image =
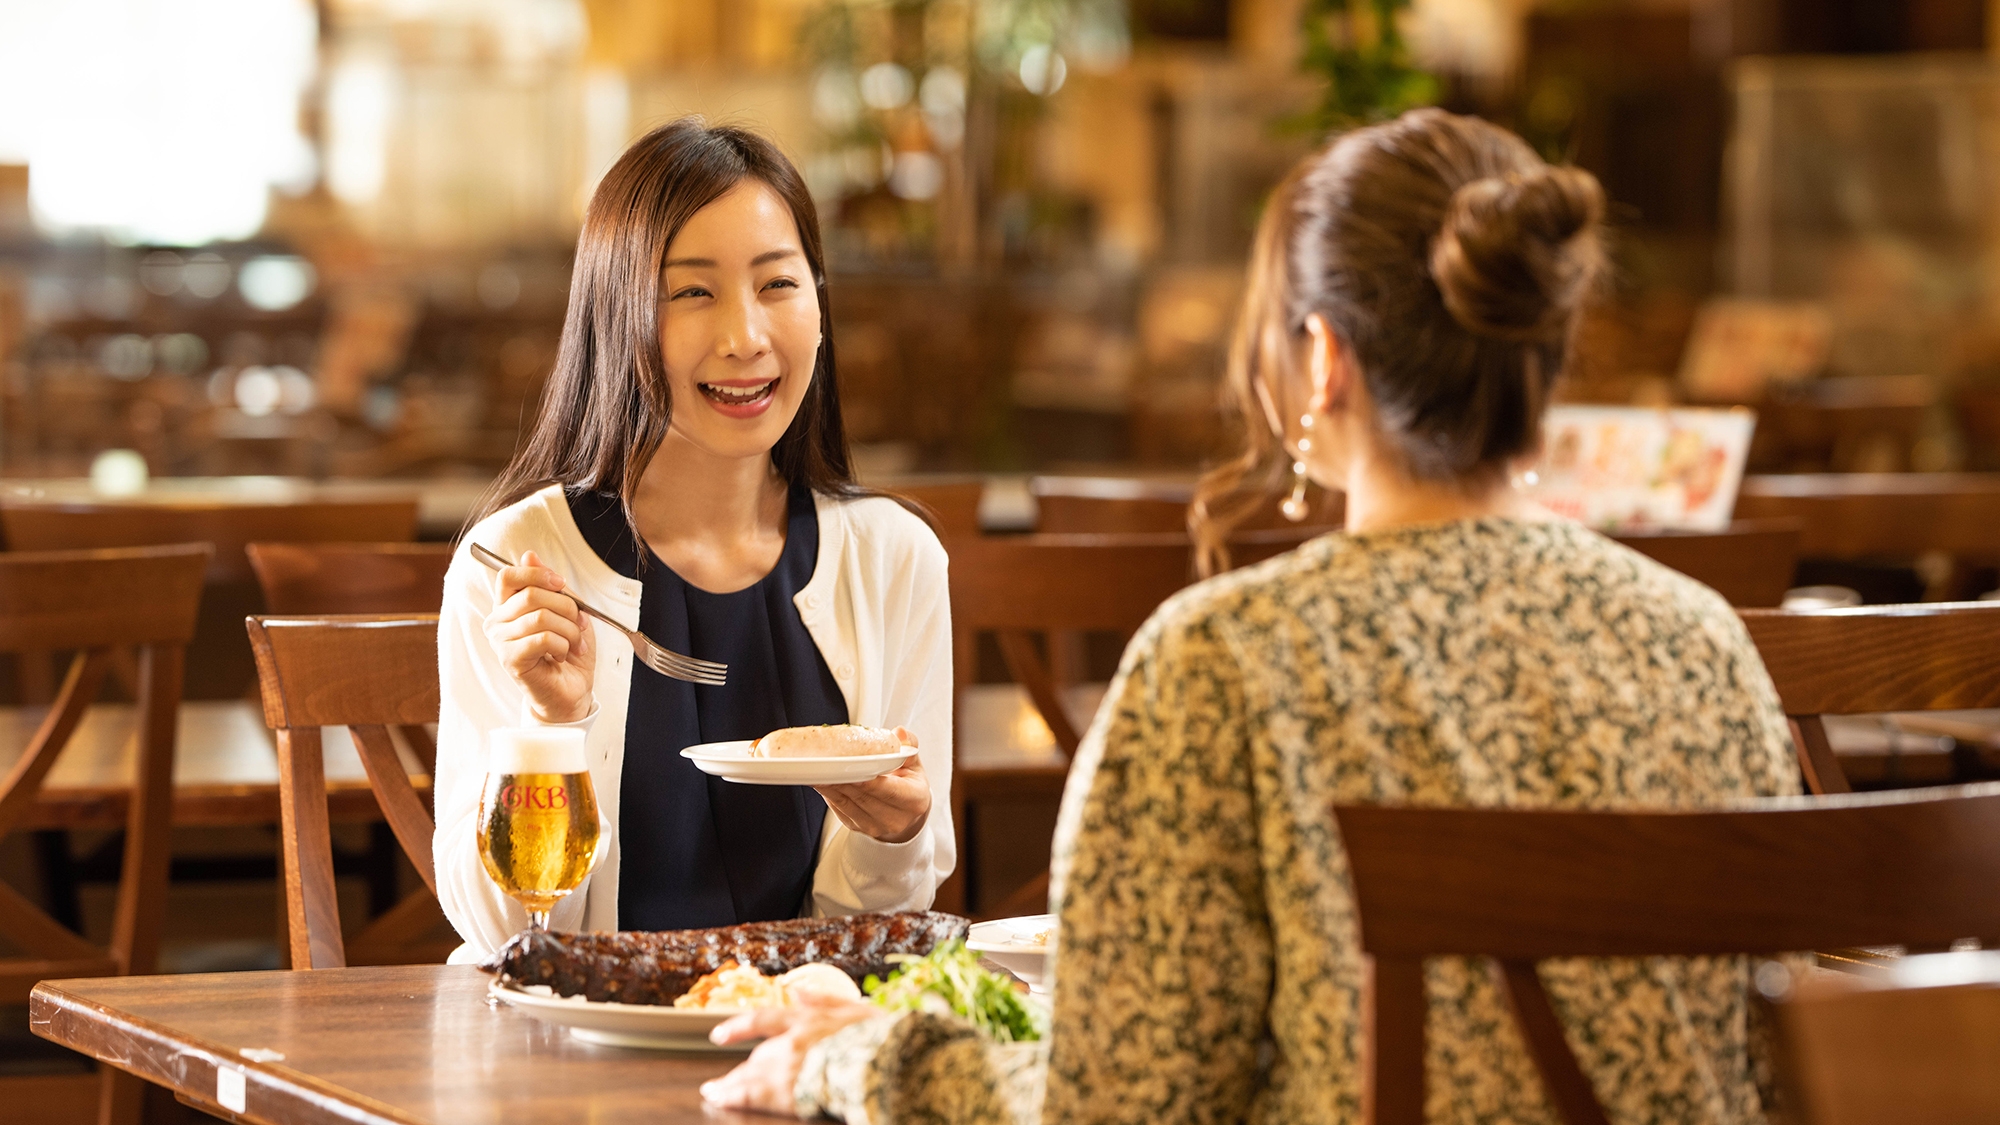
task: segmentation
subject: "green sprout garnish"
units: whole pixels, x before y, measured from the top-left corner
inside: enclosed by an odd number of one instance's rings
[[[864,980],[863,991],[878,1005],[890,1010],[946,1010],[967,1020],[997,1042],[1023,1042],[1041,1040],[1047,1032],[1048,1014],[1043,1006],[1020,991],[1010,979],[981,966],[978,955],[966,949],[961,939],[940,944],[929,955],[891,954],[888,959],[901,965],[885,981],[872,974]]]

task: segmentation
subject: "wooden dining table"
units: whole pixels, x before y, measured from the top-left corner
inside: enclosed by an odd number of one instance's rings
[[[228,476],[220,477],[154,477],[139,492],[127,495],[106,495],[85,478],[0,478],[0,504],[74,510],[101,504],[181,506],[259,505],[415,499],[420,537],[444,540],[459,531],[491,482],[482,478],[450,478],[411,480],[344,480],[324,481],[272,476]]]
[[[752,1122],[770,1119],[705,1108],[698,1087],[740,1062],[741,1054],[679,1052],[598,1046],[574,1039],[564,1029],[487,998],[488,975],[471,966],[403,966],[44,981],[31,994],[30,1021],[35,1034],[169,1088],[183,1100],[227,1120],[279,1125],[417,1125],[451,1122],[597,1125]]]

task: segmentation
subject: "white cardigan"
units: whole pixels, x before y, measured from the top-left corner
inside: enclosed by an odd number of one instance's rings
[[[819,551],[812,578],[794,599],[803,621],[836,680],[853,723],[881,727],[905,726],[917,735],[933,802],[925,828],[909,842],[889,845],[845,828],[830,811],[825,820],[810,909],[819,915],[926,908],[956,862],[950,803],[953,677],[945,552],[928,527],[890,498],[841,501],[818,497]],[[483,632],[483,620],[495,604],[495,574],[468,554],[473,541],[512,559],[531,548],[584,599],[629,627],[637,626],[642,583],[619,575],[597,556],[578,531],[560,486],[549,486],[479,522],[458,548],[447,575],[439,638],[442,708],[437,739],[435,864],[438,894],[445,913],[468,946],[452,960],[492,950],[526,926],[526,912],[491,883],[477,851],[475,822],[485,770],[485,735],[493,729],[535,723],[525,692],[504,670]],[[592,620],[597,653],[594,688],[597,711],[582,722],[594,790],[613,833],[606,857],[590,879],[551,912],[551,929],[616,930],[620,856],[616,832],[633,656],[625,637]]]

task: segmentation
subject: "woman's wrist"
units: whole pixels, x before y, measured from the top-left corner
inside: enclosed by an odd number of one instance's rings
[[[904,831],[882,835],[874,835],[870,837],[879,843],[891,845],[907,844],[923,833],[928,821],[929,811],[928,806],[923,813],[919,816]]]
[[[815,1042],[807,1050],[793,1087],[794,1113],[803,1118],[825,1115],[841,1120],[866,1119],[867,1095],[875,1070],[892,1069],[898,1060],[884,1050],[885,1043],[896,1033],[898,1026],[915,1013],[885,1012],[873,1018],[848,1025]]]
[[[545,726],[578,726],[586,723],[593,718],[598,710],[593,694],[585,694],[580,701],[567,711],[559,714],[546,711],[539,702],[530,697],[524,707],[526,725]]]

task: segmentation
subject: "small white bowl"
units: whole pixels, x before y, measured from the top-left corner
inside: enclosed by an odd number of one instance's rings
[[[1028,983],[1032,991],[1039,993],[1047,991],[1047,956],[1050,940],[1037,940],[1041,934],[1052,940],[1057,919],[1052,913],[975,923],[969,930],[966,947],[999,965]]]

